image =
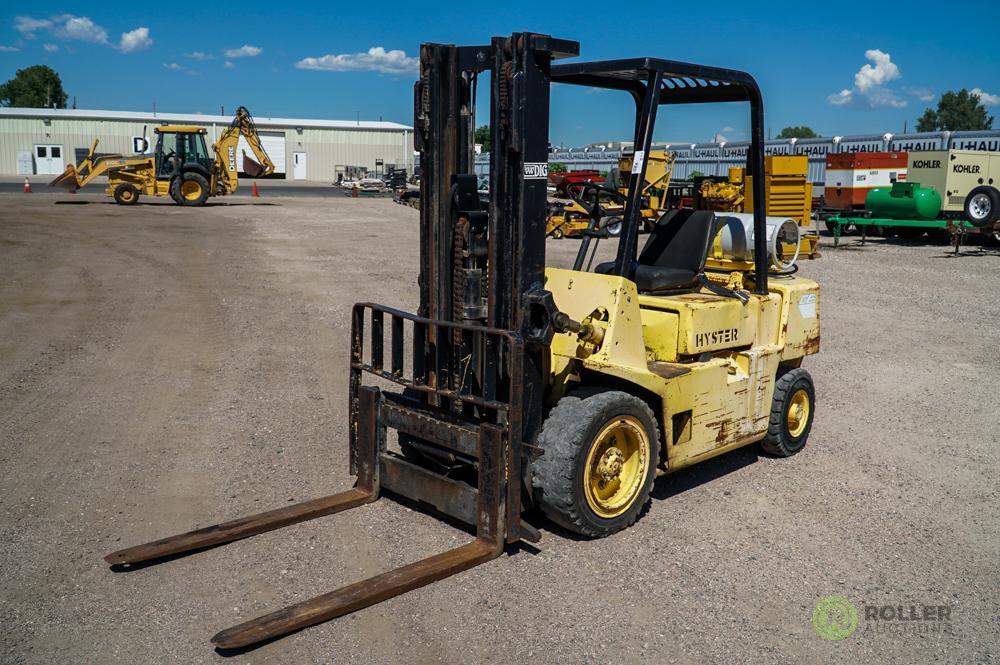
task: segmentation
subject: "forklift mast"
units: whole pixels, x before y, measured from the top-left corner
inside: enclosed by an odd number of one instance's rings
[[[463,47],[425,43],[421,49],[421,69],[414,93],[414,125],[421,170],[420,247],[420,316],[434,320],[477,325],[512,332],[525,342],[521,366],[523,389],[524,440],[531,441],[540,423],[543,372],[547,359],[555,306],[544,285],[550,69],[553,58],[576,56],[578,43],[530,33],[518,33],[508,37],[495,37],[489,45]],[[475,348],[469,334],[455,333],[451,340],[453,348],[427,348],[426,354],[448,352],[453,362],[439,363],[444,374],[436,377],[439,382],[482,388],[494,378],[482,375],[487,368],[503,366],[500,347]],[[474,142],[478,80],[483,72],[490,74],[490,205],[483,211],[474,170]],[[468,413],[468,406],[450,405]],[[429,365],[438,360],[427,355]]]

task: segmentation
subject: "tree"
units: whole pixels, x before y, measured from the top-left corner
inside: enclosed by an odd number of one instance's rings
[[[15,76],[0,86],[0,105],[12,107],[45,108],[66,108],[67,95],[63,89],[60,77],[54,70],[45,65],[35,65],[24,69],[17,70]]]
[[[548,171],[551,173],[563,173],[567,172],[567,168],[565,164],[558,162],[554,162],[549,165]]]
[[[916,128],[918,132],[943,131],[964,131],[987,130],[992,129],[994,117],[988,115],[985,107],[980,98],[964,88],[957,92],[950,91],[943,94],[938,103],[936,110],[928,108],[918,120]]]
[[[484,154],[490,152],[491,141],[490,128],[488,125],[484,125],[475,129],[474,134],[474,142],[482,146],[481,150]]]
[[[809,126],[791,126],[783,128],[776,138],[780,139],[799,138],[814,138],[818,136]]]

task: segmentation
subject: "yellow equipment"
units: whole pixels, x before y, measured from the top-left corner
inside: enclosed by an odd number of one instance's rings
[[[644,230],[649,231],[666,206],[666,199],[675,157],[674,153],[658,150],[654,150],[647,159],[645,183],[643,190],[643,206],[641,211]],[[556,209],[548,216],[546,234],[554,238],[576,237],[589,227],[591,220],[587,209],[591,204],[579,201],[579,194],[585,183],[567,186],[567,192],[574,202]],[[608,205],[601,204],[607,218],[601,228],[614,238],[620,234],[622,226],[623,199],[605,191],[599,198],[612,198]],[[630,174],[633,164],[633,154],[620,157],[618,168],[619,174]],[[627,177],[623,185],[616,189],[621,196],[627,193]]]
[[[476,47],[422,44],[414,126],[421,167],[419,314],[369,302],[356,303],[351,316],[348,428],[352,487],[337,493],[112,552],[104,558],[119,570],[166,560],[303,521],[356,508],[389,494],[468,526],[475,536],[451,549],[224,629],[211,640],[221,650],[236,650],[351,613],[490,561],[521,540],[537,542],[542,535],[523,515],[529,505],[569,531],[600,538],[630,527],[650,502],[655,478],[757,441],[768,454],[788,458],[804,449],[815,417],[814,386],[802,360],[820,349],[819,287],[816,282],[773,268],[765,213],[752,213],[748,269],[720,273],[705,266],[718,226],[716,212],[674,208],[661,215],[639,248],[647,164],[657,110],[667,104],[748,102],[752,142],[746,158],[754,173],[764,173],[763,101],[756,81],[746,72],[652,58],[552,64],[554,57],[577,55],[579,44],[542,35],[518,33]],[[551,83],[597,87],[635,101],[636,162],[629,175],[615,260],[584,270],[588,247],[601,242],[599,185],[587,184],[596,195],[587,203],[591,219],[572,270],[547,267],[544,229]],[[480,199],[473,158],[478,74],[488,70],[494,92],[490,99],[490,202]],[[662,512],[659,527],[678,521],[697,529],[694,513],[668,501],[651,509]],[[627,561],[611,558],[608,566],[627,566],[656,554],[650,552]],[[369,569],[370,553],[359,549],[357,556]],[[705,495],[717,511],[728,503]],[[756,181],[758,199],[764,198],[763,181]]]
[[[108,175],[106,193],[112,196],[119,205],[134,205],[141,195],[161,196],[170,195],[178,205],[202,205],[210,196],[222,196],[235,192],[238,186],[236,152],[240,135],[245,138],[257,161],[243,153],[243,172],[253,178],[269,175],[275,168],[264,149],[252,118],[245,107],[239,107],[231,124],[211,147],[211,155],[206,147],[206,129],[194,126],[164,125],[153,129],[158,136],[155,153],[132,156],[112,155],[94,156],[99,141],[94,139],[87,157],[78,165],[71,164],[49,184],[75,192],[101,175]]]
[[[765,198],[767,202],[766,214],[770,217],[782,217],[794,219],[800,227],[800,256],[819,258],[818,245],[819,236],[814,229],[812,218],[812,184],[808,178],[808,158],[804,156],[789,156],[774,155],[765,157]],[[729,168],[727,181],[705,180],[700,187],[701,208],[708,210],[751,213],[754,209],[753,186],[753,175],[747,175],[743,167]]]

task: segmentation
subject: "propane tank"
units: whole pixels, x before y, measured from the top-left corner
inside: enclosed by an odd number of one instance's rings
[[[940,196],[935,189],[924,187],[915,182],[896,182],[890,187],[880,187],[871,189],[866,196],[865,203],[865,209],[870,212],[872,217],[876,218],[926,220],[936,219],[940,213],[942,204]]]
[[[716,217],[720,229],[719,234],[720,242],[716,245],[721,254],[720,258],[736,261],[754,262],[754,217],[752,213],[717,213]],[[799,227],[794,219],[777,216],[767,216],[766,220],[767,244],[770,265],[779,270],[787,270],[795,265],[799,252],[800,234]],[[790,257],[785,252],[783,245],[793,245],[795,249]]]

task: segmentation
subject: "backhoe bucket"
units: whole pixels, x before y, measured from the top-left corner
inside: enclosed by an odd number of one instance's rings
[[[264,167],[252,158],[247,155],[245,151],[243,153],[243,171],[249,178],[256,178],[264,172]]]
[[[76,168],[72,163],[66,167],[63,173],[58,176],[48,184],[52,187],[60,187],[66,190],[70,193],[75,193],[80,189]]]
[[[357,482],[351,490],[121,550],[104,557],[116,569],[202,550],[317,517],[329,515],[375,501],[383,490],[474,527],[476,536],[464,545],[299,603],[219,632],[211,640],[220,649],[237,649],[264,642],[361,609],[463,571],[501,555],[506,542],[515,542],[521,534],[519,469],[511,464],[520,458],[520,448],[509,443],[520,439],[520,378],[509,374],[511,367],[519,367],[523,347],[518,337],[506,331],[425,319],[380,305],[360,304],[354,307],[352,329],[350,460]],[[403,376],[404,343],[408,340],[422,354],[426,340],[436,339],[442,350],[452,339],[463,335],[478,348],[503,346],[505,362],[489,368],[497,377],[507,377],[510,389],[501,394],[492,381],[479,395],[462,386],[438,385],[434,368],[419,365],[411,379]],[[475,460],[476,484],[459,481],[428,467],[421,466],[385,448],[388,427]],[[364,374],[372,374],[432,396],[427,403],[360,383]],[[480,417],[471,419],[455,415],[454,410],[445,406],[449,398],[478,406]],[[367,320],[371,323],[369,348],[363,346]],[[383,365],[384,349],[392,352],[388,369]]]

